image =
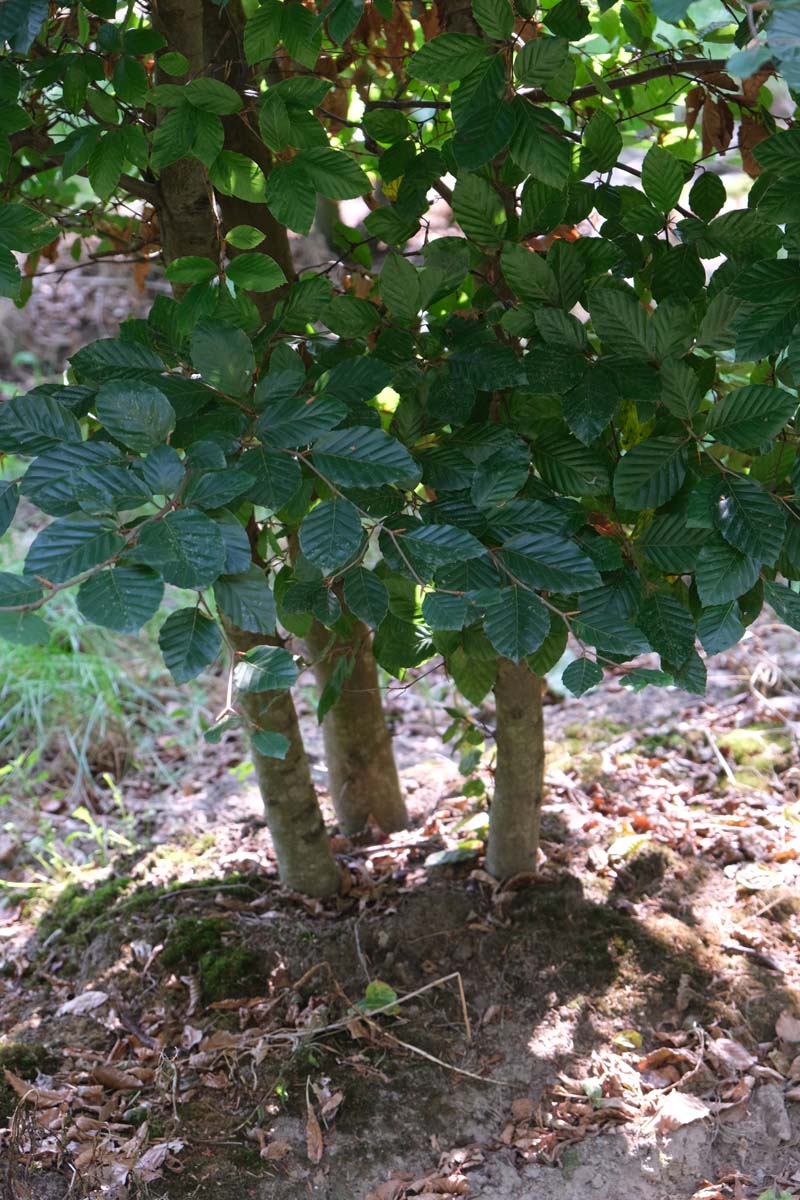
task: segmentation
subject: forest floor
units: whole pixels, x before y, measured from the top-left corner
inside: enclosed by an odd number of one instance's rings
[[[25,802],[8,800],[4,874],[12,887],[0,912],[0,1066],[0,1133],[7,1198],[61,1197],[376,1200],[467,1196],[489,1200],[690,1200],[800,1197],[800,756],[800,655],[793,632],[764,622],[735,651],[715,661],[706,698],[650,688],[635,696],[614,681],[580,701],[548,697],[549,762],[540,871],[501,888],[481,869],[479,802],[463,796],[464,779],[440,738],[452,697],[436,674],[386,696],[414,827],[390,838],[335,839],[347,881],[336,901],[314,903],[280,889],[257,795],[235,741],[191,750],[165,739],[162,756],[174,755],[174,787],[143,765],[91,799],[98,830],[124,829],[125,843],[66,889],[12,890],[39,877],[25,844]],[[65,849],[80,823],[68,804],[53,804],[47,817]],[[323,784],[320,738],[308,708],[305,732]]]

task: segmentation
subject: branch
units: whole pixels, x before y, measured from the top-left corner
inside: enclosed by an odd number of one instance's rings
[[[727,64],[727,59],[707,59],[701,58],[665,63],[628,75],[620,75],[604,81],[605,86],[613,90],[618,90],[644,83],[657,78],[668,76],[681,76],[692,77],[724,70]],[[574,90],[564,103],[568,104],[591,97],[599,93],[600,89],[595,83]],[[518,93],[535,102],[553,102],[553,98],[540,88]]]

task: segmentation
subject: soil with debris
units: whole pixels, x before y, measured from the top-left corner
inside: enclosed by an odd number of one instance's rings
[[[414,827],[389,839],[335,840],[347,876],[341,897],[324,904],[281,891],[253,786],[236,777],[242,749],[233,741],[197,755],[180,789],[148,788],[146,772],[121,781],[127,805],[140,819],[142,845],[85,889],[71,888],[44,908],[8,902],[0,915],[5,964],[0,984],[0,1115],[8,1197],[94,1196],[378,1200],[465,1195],[493,1200],[571,1200],[593,1195],[666,1200],[800,1196],[800,1040],[798,722],[800,666],[792,634],[766,623],[716,665],[708,699],[668,690],[631,695],[614,684],[580,701],[550,699],[550,762],[540,870],[501,889],[484,871],[473,847],[462,860],[432,867],[429,856],[465,846],[458,826],[475,808],[438,738],[448,697],[444,680],[389,694]]]

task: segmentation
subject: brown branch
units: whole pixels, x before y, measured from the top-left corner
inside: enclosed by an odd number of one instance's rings
[[[727,59],[709,59],[699,58],[665,63],[628,75],[620,75],[604,81],[605,86],[613,90],[619,90],[645,83],[657,78],[676,75],[690,77],[725,70]],[[595,83],[574,89],[565,102],[567,104],[594,96],[601,90]],[[543,89],[537,88],[520,94],[535,102],[554,101]]]

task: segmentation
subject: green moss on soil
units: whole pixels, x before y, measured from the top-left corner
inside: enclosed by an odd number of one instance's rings
[[[229,922],[223,920],[193,917],[181,917],[173,925],[161,955],[161,964],[169,970],[190,970],[199,974],[204,1000],[209,1003],[225,999],[258,994],[264,987],[264,967],[260,956],[237,940]]]
[[[725,731],[716,735],[716,740],[720,750],[739,767],[744,768],[746,772],[758,772],[762,773],[780,772],[786,770],[791,763],[791,739],[786,730],[767,725],[763,726],[754,725],[747,727]]]
[[[74,939],[76,935],[85,938],[88,926],[104,921],[122,893],[131,885],[129,875],[105,881],[90,889],[77,884],[68,885],[44,914],[39,923],[39,931],[45,938],[59,928]]]

